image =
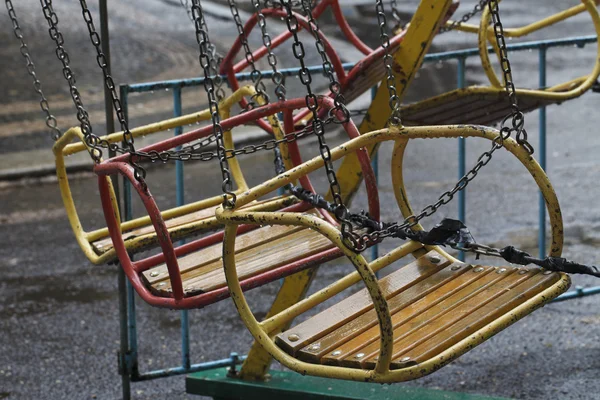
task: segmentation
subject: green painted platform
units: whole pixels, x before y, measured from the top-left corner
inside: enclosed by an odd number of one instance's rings
[[[281,371],[270,371],[271,379],[267,382],[247,382],[227,376],[228,368],[220,368],[191,374],[186,377],[186,393],[211,397],[221,400],[252,400],[282,399],[289,400],[317,400],[321,399],[332,400],[354,399],[379,400],[508,400],[497,397],[490,397],[479,395],[442,391],[422,388],[408,387],[401,384],[387,385],[337,380],[301,375],[293,372]]]

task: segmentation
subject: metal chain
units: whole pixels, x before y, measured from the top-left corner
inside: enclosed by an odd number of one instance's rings
[[[108,69],[108,61],[102,49],[101,39],[95,28],[92,14],[88,8],[86,0],[79,0],[82,11],[83,18],[86,24],[91,42],[96,51],[96,61],[102,72],[105,85],[109,91],[114,110],[123,132],[123,140],[130,154],[129,163],[134,169],[134,178],[143,185],[144,189],[148,188],[143,180],[146,176],[146,172],[143,167],[135,162],[133,157],[135,152],[134,138],[129,128],[121,102],[116,90],[116,85]]]
[[[376,0],[376,12],[378,20],[378,24],[380,29],[380,35],[381,45],[384,50],[384,55],[383,60],[386,71],[386,82],[389,95],[388,103],[391,110],[390,116],[387,123],[392,126],[397,126],[401,125],[400,105],[400,99],[397,94],[395,78],[395,74],[393,70],[393,57],[390,53],[390,40],[387,31],[387,20],[384,9],[383,0]]]
[[[271,38],[266,29],[266,18],[262,12],[262,8],[260,4],[260,0],[251,0],[257,15],[258,22],[261,32],[263,44],[267,50],[267,60],[272,69],[272,75],[271,79],[275,87],[275,94],[280,101],[285,101],[286,99],[285,77],[277,68],[277,58],[273,52]]]
[[[534,154],[534,148],[528,141],[528,136],[524,126],[525,120],[524,114],[519,108],[517,100],[517,96],[513,78],[512,71],[505,40],[503,26],[500,19],[498,0],[490,0],[488,5],[492,18],[497,47],[499,49],[500,63],[504,78],[505,86],[511,105],[512,112],[503,119],[501,126],[501,133],[500,137],[511,136],[514,132],[516,141],[520,145],[530,154]],[[511,121],[511,125],[507,126],[508,119]]]
[[[309,28],[315,40],[315,46],[322,60],[323,72],[329,80],[329,90],[334,96],[334,103],[335,107],[329,111],[330,116],[336,116],[341,113],[344,117],[339,121],[344,123],[348,121],[350,117],[350,114],[345,105],[346,101],[341,91],[341,86],[334,73],[334,68],[327,55],[325,45],[322,40],[317,20],[313,16],[311,7],[309,1],[303,1],[302,3],[304,12],[308,19]]]
[[[228,0],[228,2],[231,12],[233,18],[237,28],[240,40],[245,52],[245,58],[251,68],[250,76],[258,95],[262,96],[265,101],[268,102],[268,96],[266,92],[266,87],[262,79],[262,72],[256,68],[254,56],[248,44],[248,38],[239,14],[239,10],[235,0]],[[253,106],[252,102],[250,106]]]
[[[223,129],[220,123],[219,106],[216,96],[214,82],[210,70],[210,57],[208,39],[207,34],[203,27],[204,16],[200,0],[192,0],[192,14],[194,18],[196,33],[196,39],[200,50],[199,60],[204,76],[204,87],[208,98],[213,128],[213,133],[216,138],[217,146],[217,153],[219,160],[222,176],[223,206],[228,209],[235,207],[236,200],[236,196],[233,190],[231,173],[229,169],[229,164],[227,160],[225,146],[223,136]]]
[[[480,0],[474,7],[471,11],[466,12],[460,19],[452,21],[450,25],[447,25],[440,28],[438,34],[440,34],[451,31],[458,28],[463,24],[467,22],[473,17],[481,12],[488,4],[491,0]]]
[[[51,113],[48,101],[45,96],[42,89],[42,85],[38,78],[35,70],[35,66],[31,57],[28,47],[26,43],[13,5],[12,0],[5,0],[6,7],[13,26],[13,31],[15,36],[20,42],[20,52],[26,61],[26,69],[28,74],[32,77],[34,90],[40,95],[40,107],[42,111],[46,116],[45,121],[46,125],[50,130],[51,138],[55,141],[59,139],[62,135],[62,133],[58,126],[56,118]]]
[[[91,124],[89,120],[89,114],[85,108],[76,85],[75,75],[70,67],[70,58],[64,46],[64,38],[58,27],[58,15],[53,11],[52,0],[40,0],[44,16],[48,23],[49,27],[49,35],[56,45],[55,54],[63,66],[62,73],[69,86],[70,95],[77,110],[77,118],[80,123],[80,127],[85,139],[86,143],[90,149],[90,155],[95,163],[100,163],[102,156],[102,151],[99,145],[99,137],[93,133]]]
[[[397,0],[391,0],[391,4],[392,16],[396,22],[397,27],[402,27],[404,24],[397,4]]]
[[[348,210],[344,204],[341,195],[341,188],[337,179],[331,156],[330,148],[327,144],[324,136],[325,130],[324,121],[318,116],[318,99],[311,87],[312,79],[310,71],[307,67],[305,61],[305,51],[303,43],[299,39],[299,22],[293,11],[291,0],[279,0],[286,11],[285,21],[288,29],[293,34],[293,43],[292,48],[294,56],[300,62],[300,68],[298,74],[299,79],[306,89],[306,94],[305,99],[307,108],[312,112],[312,128],[319,141],[319,148],[321,156],[324,162],[331,193],[334,201],[335,207],[334,215],[341,225],[341,234],[351,247],[358,251],[363,251],[361,243],[359,242],[360,236],[353,231],[352,223],[347,218],[348,214]],[[312,11],[307,0],[302,1],[303,10],[312,18]],[[318,27],[314,21],[311,25],[311,30],[315,31]],[[327,71],[327,65],[324,61],[323,70]]]
[[[516,94],[512,78],[512,73],[504,39],[503,29],[500,18],[497,0],[490,0],[488,4],[494,18],[494,25],[497,43],[500,50],[503,70],[505,75],[506,89],[511,102],[512,112],[505,119],[499,135],[493,141],[491,149],[480,155],[474,167],[465,174],[455,185],[452,189],[442,194],[436,202],[425,207],[419,214],[410,216],[401,223],[381,224],[379,229],[375,229],[362,235],[361,241],[376,243],[387,237],[396,236],[401,232],[405,232],[417,224],[424,218],[433,215],[440,207],[449,203],[459,191],[464,190],[468,185],[478,174],[481,169],[491,161],[494,152],[504,146],[504,140],[511,137],[512,133],[517,133],[517,142],[532,154],[533,149],[526,139],[527,137],[523,127],[524,123],[523,113],[519,110],[516,100]],[[378,223],[364,215],[350,215],[351,219],[359,222],[359,226],[367,226],[371,227]],[[378,14],[383,13],[381,0],[377,0],[377,8]],[[512,117],[512,127],[503,126],[505,122]],[[519,142],[519,133],[521,138]]]
[[[264,150],[273,150],[281,144],[288,144],[305,137],[311,136],[314,132],[311,125],[300,130],[287,134],[281,139],[270,139],[258,145],[250,144],[237,149],[225,149],[225,158],[230,159],[240,155],[249,155]],[[198,153],[190,151],[183,151],[183,149],[176,151],[168,151],[160,152],[156,151],[144,152],[137,151],[135,154],[148,159],[153,162],[160,161],[165,163],[169,161],[188,161],[192,160],[199,161],[209,161],[220,157],[219,152],[208,152]],[[334,118],[329,118],[324,121],[325,124],[338,122]]]

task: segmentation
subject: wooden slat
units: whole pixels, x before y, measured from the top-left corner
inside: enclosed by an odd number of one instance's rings
[[[498,278],[490,275],[491,267],[482,271],[459,275],[456,284],[448,290],[442,288],[418,301],[396,312],[392,317],[392,323],[395,334],[394,339],[399,338],[396,332],[401,329],[410,330],[410,327],[423,325],[433,315],[445,310],[450,310],[452,306],[461,302],[467,295]],[[380,346],[378,325],[357,337],[353,341],[338,348],[341,353],[329,354],[321,360],[328,364],[361,367],[361,363],[370,357],[378,354]],[[470,279],[473,275],[477,280]],[[441,295],[441,299],[436,297]]]
[[[279,225],[267,228],[259,228],[251,232],[240,235],[236,238],[235,251],[242,251],[259,245],[265,241],[274,240],[299,231],[306,228]],[[196,252],[178,258],[179,269],[182,275],[187,273],[202,266],[221,259],[222,255],[222,245],[219,243]],[[142,273],[147,283],[153,286],[161,282],[167,282],[169,278],[168,269],[164,263]]]
[[[399,355],[392,363],[392,368],[400,368],[403,364],[401,360],[405,357],[409,357],[418,363],[436,356],[442,351],[450,347],[516,307],[556,283],[559,278],[558,274],[545,275],[541,273],[528,274],[529,279],[525,280],[510,290],[500,292],[498,296],[473,312],[468,314],[457,322],[445,327],[433,338],[424,342],[408,352]]]
[[[486,275],[484,285],[478,284],[470,286],[444,302],[422,314],[410,320],[408,324],[403,324],[394,330],[394,337],[393,358],[402,360],[406,353],[420,344],[429,339],[435,340],[436,336],[471,313],[501,295],[506,291],[527,280],[532,274],[519,275],[514,268],[495,268],[495,272]],[[356,353],[350,356],[342,362],[343,365],[369,368],[375,365],[377,353],[380,345],[376,345],[363,349],[364,357],[358,359]],[[414,359],[402,361],[403,366],[414,364]],[[503,269],[507,271],[503,273],[497,273]]]
[[[217,205],[165,220],[166,227],[170,232],[181,226],[196,222],[203,222],[203,227],[198,229],[208,229],[218,225],[215,216],[215,211],[219,204]],[[138,237],[146,235],[152,235],[156,233],[153,226],[150,221],[148,224],[139,228],[123,232],[123,239],[126,241]],[[111,250],[113,246],[110,236],[91,243],[95,250],[101,254]],[[267,211],[272,202],[273,205],[284,198],[284,196],[250,203],[244,208],[260,206],[264,206]]]
[[[364,289],[343,300],[327,310],[313,317],[276,337],[276,343],[289,354],[295,354],[299,350],[309,344],[330,333],[373,308],[370,297]],[[400,274],[393,274],[381,280],[381,286],[385,296],[390,297],[438,272],[450,263],[443,256],[438,264],[433,264],[429,261],[428,257],[424,256],[402,268]],[[436,251],[429,254],[439,256]]]
[[[502,90],[495,92],[490,92],[488,87],[474,87],[470,93],[464,89],[459,89],[449,94],[432,98],[403,107],[403,119],[407,125],[430,125],[463,123],[476,124],[491,124],[502,120],[508,113],[510,106]],[[519,105],[522,111],[526,112],[534,110],[540,107],[556,103],[556,101],[529,94],[520,94],[519,99]]]
[[[320,362],[323,357],[329,355],[335,351],[340,358],[368,344],[369,337],[379,336],[379,329],[377,316],[375,311],[372,307],[369,311],[350,321],[327,335],[307,345],[297,353],[297,358],[315,363]],[[442,292],[449,290],[449,286],[459,281],[458,276],[470,270],[471,266],[458,263],[449,265],[440,271],[389,298],[388,303],[390,314],[393,315],[400,310],[426,297],[435,299],[441,297]],[[403,268],[395,272],[389,276],[397,279],[405,273]],[[465,274],[470,276],[464,279],[478,279],[478,275]],[[368,338],[363,339],[364,335]]]
[[[244,279],[332,248],[334,245],[325,237],[317,232],[302,226],[296,226],[275,225],[260,228],[238,236],[235,243],[237,268],[239,279]],[[179,268],[181,272],[184,290],[187,296],[220,288],[226,285],[225,275],[222,266],[222,243],[214,245],[189,254],[178,259]],[[171,289],[167,268],[164,263],[143,273],[146,283],[150,285],[155,293],[166,295]],[[313,209],[306,212],[317,215],[317,211]]]
[[[248,250],[236,255],[236,261],[237,273],[240,279],[245,279],[278,267],[318,253],[334,247],[333,243],[329,239],[315,231],[306,228],[294,233],[286,235],[276,240],[266,240]],[[182,277],[185,291],[187,295],[199,292],[207,292],[225,286],[226,281],[221,259],[192,271]]]

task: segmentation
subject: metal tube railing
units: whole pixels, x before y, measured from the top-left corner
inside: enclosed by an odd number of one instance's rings
[[[138,362],[137,334],[135,312],[135,300],[130,283],[126,285],[128,304],[126,310],[126,318],[122,318],[124,310],[120,310],[122,324],[127,320],[127,335],[121,337],[128,341],[128,350],[122,367],[125,373],[129,375],[132,381],[142,381],[189,373],[241,363],[244,358],[233,354],[227,359],[196,364],[190,363],[189,332],[189,317],[186,311],[181,311],[182,362],[181,366],[140,373],[137,368]],[[203,78],[184,79],[124,85],[120,88],[124,111],[127,115],[127,96],[132,93],[140,93],[166,89],[173,90],[174,113],[177,116],[182,114],[181,92],[183,88],[203,85]],[[582,48],[587,44],[597,42],[597,36],[584,36],[572,38],[555,40],[545,40],[507,45],[510,51],[538,50],[540,67],[539,85],[541,89],[546,86],[546,54],[548,49],[556,47],[575,46]],[[465,87],[466,63],[467,58],[480,55],[478,49],[469,49],[432,54],[425,56],[425,62],[433,62],[451,60],[457,60],[457,88]],[[546,168],[546,110],[541,108],[539,117],[540,127],[539,160],[542,167]],[[545,203],[540,199],[539,226],[539,245],[541,254],[545,254],[546,230],[546,222]],[[600,287],[578,288],[559,297],[555,302],[600,293]],[[176,163],[177,205],[182,205],[184,200],[183,164]],[[459,139],[458,156],[458,176],[465,174],[466,146],[464,139]],[[466,221],[466,194],[459,191],[458,204],[458,214],[460,220]],[[131,217],[131,191],[129,185],[124,184],[125,218]],[[300,68],[290,68],[279,71],[285,76],[296,76]],[[251,80],[250,73],[241,73],[236,75],[241,82]],[[309,67],[312,73],[322,73],[322,66]],[[344,63],[344,70],[350,70],[354,63]],[[264,71],[262,76],[268,79],[273,72]],[[183,128],[176,128],[175,135],[181,134]],[[376,247],[371,256],[378,256]],[[377,155],[373,161],[377,169]],[[491,47],[487,50],[493,52]]]

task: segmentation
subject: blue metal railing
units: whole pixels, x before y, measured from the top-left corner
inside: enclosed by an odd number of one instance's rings
[[[189,341],[189,317],[187,311],[181,311],[182,365],[177,367],[162,369],[141,373],[137,369],[138,361],[137,328],[134,291],[127,281],[125,293],[127,305],[126,309],[121,311],[121,324],[128,337],[126,345],[128,349],[122,356],[121,366],[123,373],[129,376],[132,381],[141,381],[176,375],[186,374],[219,367],[232,366],[243,361],[244,357],[239,357],[234,352],[229,358],[197,364],[191,364]],[[166,89],[173,90],[173,108],[175,117],[182,115],[182,103],[181,94],[183,88],[203,85],[203,78],[184,79],[126,85],[120,86],[120,93],[125,113],[127,116],[128,96],[132,93],[140,93]],[[567,39],[536,41],[509,45],[508,50],[513,51],[538,50],[539,54],[539,88],[546,87],[546,55],[548,49],[557,47],[574,46],[582,48],[586,45],[597,41],[596,36],[584,36]],[[457,88],[465,87],[466,63],[467,58],[480,55],[478,49],[461,50],[431,54],[425,57],[425,62],[434,62],[446,60],[457,60]],[[546,167],[546,110],[542,107],[539,111],[539,132],[540,142],[538,147],[539,161],[543,169]],[[541,255],[545,255],[546,243],[546,219],[545,204],[540,194],[538,227],[539,231],[538,243]],[[177,205],[184,205],[184,186],[183,177],[184,167],[181,162],[176,162],[176,197]],[[594,294],[600,294],[600,287],[579,288],[564,294],[554,301],[561,301]],[[466,146],[465,139],[460,138],[458,146],[458,174],[461,178],[465,174]],[[124,185],[125,218],[131,218],[131,189],[126,181]],[[458,217],[464,221],[466,217],[466,192],[461,190],[458,197]],[[297,75],[299,68],[289,68],[279,72],[288,77]],[[249,72],[236,75],[240,81],[247,81],[251,78]],[[309,67],[312,73],[322,73],[322,66]],[[354,63],[345,63],[344,67],[347,71],[353,67]],[[266,70],[262,75],[268,79],[272,72]],[[375,258],[379,255],[375,246],[371,256]],[[373,160],[375,170],[377,173],[377,155]],[[182,128],[176,128],[175,135],[182,134]],[[463,259],[465,255],[461,254],[459,258]]]

